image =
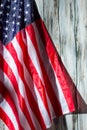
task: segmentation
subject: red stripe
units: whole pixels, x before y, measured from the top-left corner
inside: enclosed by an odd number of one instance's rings
[[[14,126],[7,114],[1,109],[3,108],[0,108],[0,117],[7,126],[9,129],[10,130],[16,130],[14,127]]]
[[[37,43],[35,34],[34,29],[32,25],[28,26],[26,27],[28,28],[26,28],[32,42],[34,46],[34,47],[36,50],[39,60],[40,65],[43,75],[45,85],[46,91],[52,104],[52,108],[53,107],[56,114],[57,115],[61,115],[62,113],[61,107],[59,102],[58,101],[58,100],[55,94],[51,84],[49,80],[48,76],[42,62],[38,48],[38,44],[39,44],[41,43]]]
[[[26,117],[29,123],[29,124],[33,130],[35,129],[30,117],[29,113],[26,106],[24,98],[22,97],[19,91],[18,84],[13,73],[11,69],[5,61],[0,54],[0,61],[3,61],[4,61],[4,67],[4,71],[2,67],[1,68],[1,64],[0,63],[0,68],[5,72],[3,73],[7,73],[6,74],[9,78],[13,85],[19,100],[19,104],[22,111]],[[0,62],[2,63],[3,63],[3,62]],[[10,45],[10,44],[9,43],[9,45]],[[12,49],[12,48],[11,47],[11,49]]]
[[[1,81],[0,82],[0,92],[4,99],[3,100],[5,99],[7,101],[11,108],[16,118],[16,120],[18,124],[19,130],[23,130],[23,129],[20,123],[18,115],[18,112],[16,108],[16,105],[15,105],[13,100],[9,92]]]
[[[31,108],[33,112],[36,116],[40,124],[44,124],[41,126],[45,128],[45,125],[40,112],[37,104],[35,100],[34,99],[33,94],[32,96],[31,92],[28,87],[26,83],[24,78],[24,74],[22,73],[21,75],[21,72],[23,72],[23,67],[19,61],[17,55],[16,51],[15,51],[13,46],[11,43],[11,46],[7,47],[7,48],[12,56],[13,56],[14,60],[17,65],[19,65],[18,70],[20,76],[25,85],[25,88],[28,100]],[[27,52],[22,50],[23,54],[24,53],[23,56],[27,54],[25,52]],[[20,36],[16,38],[19,38],[17,40],[21,39],[20,38]],[[17,42],[21,43],[23,42],[19,41]],[[26,57],[23,58],[26,59]],[[26,113],[27,115],[27,112]]]
[[[30,96],[29,90],[24,78],[24,72],[23,67],[19,60],[18,59],[17,54],[12,44],[13,43],[9,43],[6,47],[13,58],[15,62],[15,63],[17,66],[18,72],[20,77],[24,84],[24,86],[26,90],[26,93],[29,100]],[[35,128],[32,121],[27,108],[25,102],[27,101],[24,101],[24,107],[23,108],[25,109],[23,111],[26,116],[26,118],[27,118],[30,125],[33,130],[35,129]],[[31,102],[33,101],[31,100],[30,100]],[[23,104],[21,105],[23,106]],[[19,51],[19,53],[20,53],[20,52]]]
[[[45,106],[45,108],[46,108],[50,118],[51,120],[51,115],[49,109],[46,96],[45,87],[42,83],[39,77],[39,75],[36,80],[35,80],[34,80],[37,86],[37,88],[39,92],[42,99]],[[32,29],[32,24],[28,26],[27,27],[26,29],[31,40],[33,45],[34,45],[35,41],[36,43],[36,39],[34,33]],[[41,90],[39,91],[39,87],[38,82],[41,82],[41,88],[43,88],[42,92]],[[41,65],[40,63],[40,68],[42,68]],[[38,78],[40,80],[37,81]],[[43,95],[42,93],[43,90]],[[33,39],[32,37],[33,35]],[[34,47],[35,47],[36,46],[34,46]],[[36,70],[35,69],[35,71],[36,71]],[[34,74],[34,73],[33,72],[33,74]],[[38,76],[38,73],[37,74]],[[33,42],[34,42],[34,43],[33,43]]]
[[[37,21],[36,20],[36,25],[39,32],[39,34],[43,42],[45,47],[46,47],[47,53],[50,59],[52,65],[54,69],[58,79],[61,86],[61,88],[63,92],[68,106],[70,111],[73,111],[74,110],[74,106],[71,94],[72,92],[70,90],[69,86],[67,82],[69,79],[66,79],[66,75],[65,71],[66,71],[64,66],[56,50],[56,49],[53,44],[52,40],[51,40],[49,35],[44,25],[44,24],[41,19]]]
[[[28,61],[29,55],[28,57],[27,47],[24,43],[23,41],[21,32],[19,32],[19,34],[18,32],[16,36],[18,43],[19,43],[23,53],[23,59],[26,67],[30,75],[29,66],[30,62]],[[42,128],[46,128],[44,121],[40,112],[37,104],[34,100],[33,97],[31,96],[29,97],[32,97],[32,99],[33,99],[31,103],[31,107],[33,111],[36,116],[36,117],[40,124]],[[33,105],[32,107],[32,103],[33,101]],[[24,33],[25,33],[25,32],[24,31]],[[26,36],[26,35],[25,34],[25,36]],[[26,53],[25,54],[25,52],[26,52]],[[31,77],[32,77],[32,76],[31,75]],[[27,91],[28,91],[28,90],[27,89]]]

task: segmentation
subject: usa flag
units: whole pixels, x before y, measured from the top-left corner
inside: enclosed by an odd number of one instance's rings
[[[39,14],[34,0],[2,0],[0,3],[0,117],[5,123],[10,130],[44,130],[50,127],[53,119],[62,115],[73,112],[76,108],[75,100],[75,93],[72,92],[75,88],[73,83],[64,66],[55,48],[51,39]],[[82,107],[81,106],[81,101],[80,104],[78,108]]]

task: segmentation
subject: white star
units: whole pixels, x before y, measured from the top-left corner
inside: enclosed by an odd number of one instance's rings
[[[17,22],[17,25],[20,25],[20,22]]]
[[[5,5],[1,4],[1,8],[2,7]]]
[[[9,37],[7,36],[9,35],[5,35],[5,38]]]
[[[7,32],[8,28],[8,27],[6,27],[5,29]]]
[[[22,11],[21,7],[20,9],[19,7],[19,11]]]
[[[0,16],[2,13],[2,11],[0,11]]]
[[[16,7],[14,7],[13,10],[16,10]]]
[[[23,4],[22,0],[20,3],[21,4]]]
[[[28,11],[26,11],[25,14],[28,14]]]
[[[21,16],[21,15],[19,15],[18,17],[20,20]]]
[[[18,2],[16,1],[18,0],[14,0],[14,3]]]
[[[12,32],[14,32],[14,28],[12,28]]]
[[[10,6],[8,4],[7,8],[10,9]]]
[[[15,24],[14,20],[12,23],[13,24]]]
[[[5,14],[8,16],[9,16],[9,13]]]
[[[13,17],[15,17],[15,14],[13,14]]]
[[[30,7],[30,4],[25,5],[28,7]]]
[[[8,19],[7,21],[6,19],[6,23],[9,23]]]
[[[27,18],[25,18],[24,20],[26,23],[27,19]]]

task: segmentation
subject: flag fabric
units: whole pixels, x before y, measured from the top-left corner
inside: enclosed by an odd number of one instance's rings
[[[56,50],[51,39],[39,14],[34,0],[2,0],[0,3],[0,117],[5,123],[10,130],[44,130],[50,127],[53,119],[60,116],[76,111],[75,99],[75,95],[74,91],[72,92],[73,88],[76,90],[73,83],[62,62],[61,59]],[[81,105],[78,106],[79,110]]]

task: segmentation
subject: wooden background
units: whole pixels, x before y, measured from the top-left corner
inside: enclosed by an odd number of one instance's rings
[[[54,43],[57,48],[58,51],[61,56],[62,60],[66,67],[73,80],[77,87],[80,93],[86,102],[87,104],[87,0],[36,0],[39,11],[52,38]],[[49,130],[87,130],[87,114],[83,115],[69,115],[59,119],[56,123],[56,126],[53,125],[51,129]],[[0,126],[0,130],[7,130],[3,123],[1,122]]]

